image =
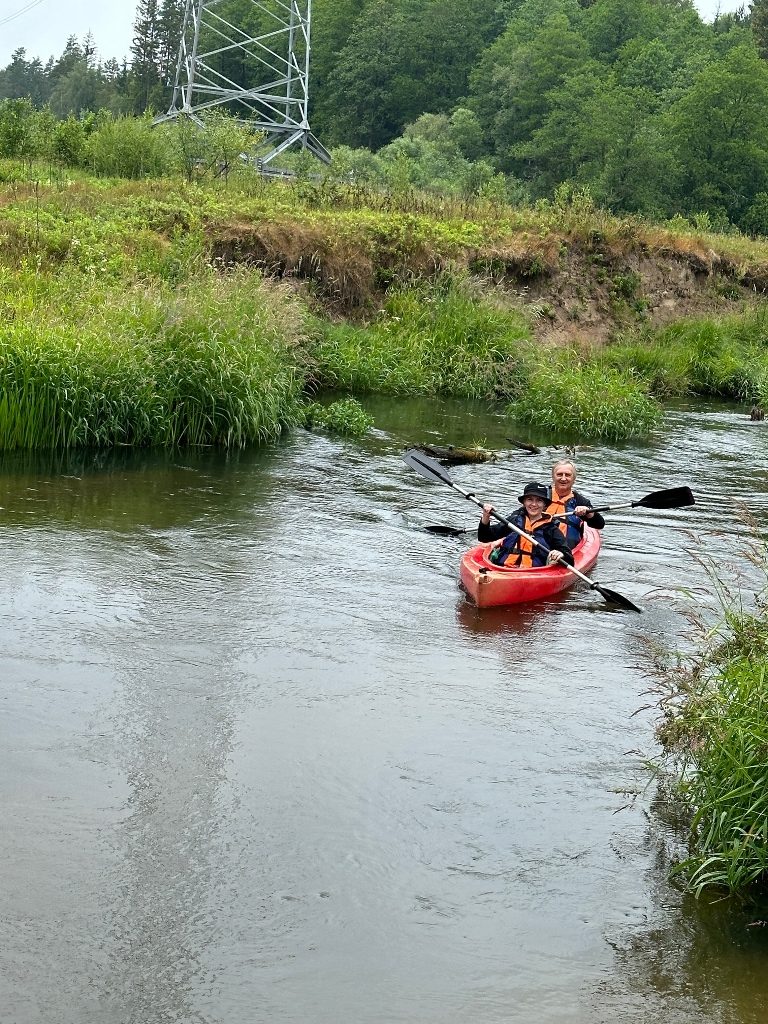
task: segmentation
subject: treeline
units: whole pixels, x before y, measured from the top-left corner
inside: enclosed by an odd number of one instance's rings
[[[311,84],[313,131],[333,150],[338,168],[354,180],[391,181],[453,194],[493,187],[514,202],[551,196],[558,187],[587,189],[597,202],[617,212],[664,218],[680,213],[706,219],[706,225],[726,231],[733,225],[752,233],[768,233],[768,0],[754,0],[747,11],[720,16],[710,25],[701,20],[691,0],[314,0]],[[69,40],[62,56],[43,65],[20,50],[0,73],[0,99],[29,100],[34,110],[48,109],[56,119],[83,119],[99,109],[122,115],[165,110],[169,104],[184,0],[140,0],[129,61],[96,63],[93,40]],[[270,29],[267,6],[241,0],[222,0],[216,14],[256,35]],[[258,62],[228,51],[218,71],[249,87],[260,83]],[[13,155],[0,123],[0,155]]]

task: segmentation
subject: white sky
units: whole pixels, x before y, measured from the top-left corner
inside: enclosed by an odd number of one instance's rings
[[[0,68],[7,65],[14,50],[22,46],[27,50],[27,60],[38,56],[45,62],[50,55],[57,57],[61,54],[68,36],[74,34],[81,41],[90,29],[94,37],[99,57],[103,60],[128,56],[136,7],[136,0],[0,0]],[[710,21],[718,9],[723,13],[737,10],[743,4],[748,8],[749,0],[696,0],[696,6],[704,18]]]

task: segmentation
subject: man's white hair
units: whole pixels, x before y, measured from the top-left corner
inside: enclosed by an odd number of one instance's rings
[[[552,474],[554,479],[554,474],[558,467],[563,466],[570,466],[573,472],[574,480],[577,475],[577,470],[575,464],[569,459],[563,459],[556,461],[552,468]]]

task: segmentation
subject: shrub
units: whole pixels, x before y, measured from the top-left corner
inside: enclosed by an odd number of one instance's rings
[[[601,438],[616,440],[647,434],[661,419],[661,409],[648,395],[644,387],[632,374],[602,367],[598,364],[586,365],[567,361],[564,356],[554,365],[538,366],[530,376],[527,388],[509,408],[510,414],[516,418],[563,435],[569,435],[580,439]]]
[[[366,433],[373,424],[373,419],[363,408],[358,401],[351,398],[336,401],[328,405],[312,402],[305,405],[302,411],[302,423],[308,429],[320,427],[330,432],[350,436],[361,436]]]

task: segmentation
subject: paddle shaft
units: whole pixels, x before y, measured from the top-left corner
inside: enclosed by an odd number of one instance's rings
[[[547,552],[551,551],[548,547],[498,513],[491,505],[489,513],[492,517],[520,536],[526,539],[533,545],[541,548]],[[563,560],[556,563],[566,569],[578,578],[589,585],[591,589],[599,589],[600,585],[592,580],[574,566],[572,566]],[[442,479],[465,498],[471,501],[483,510],[485,505],[471,492],[466,491],[452,481],[443,477]]]

